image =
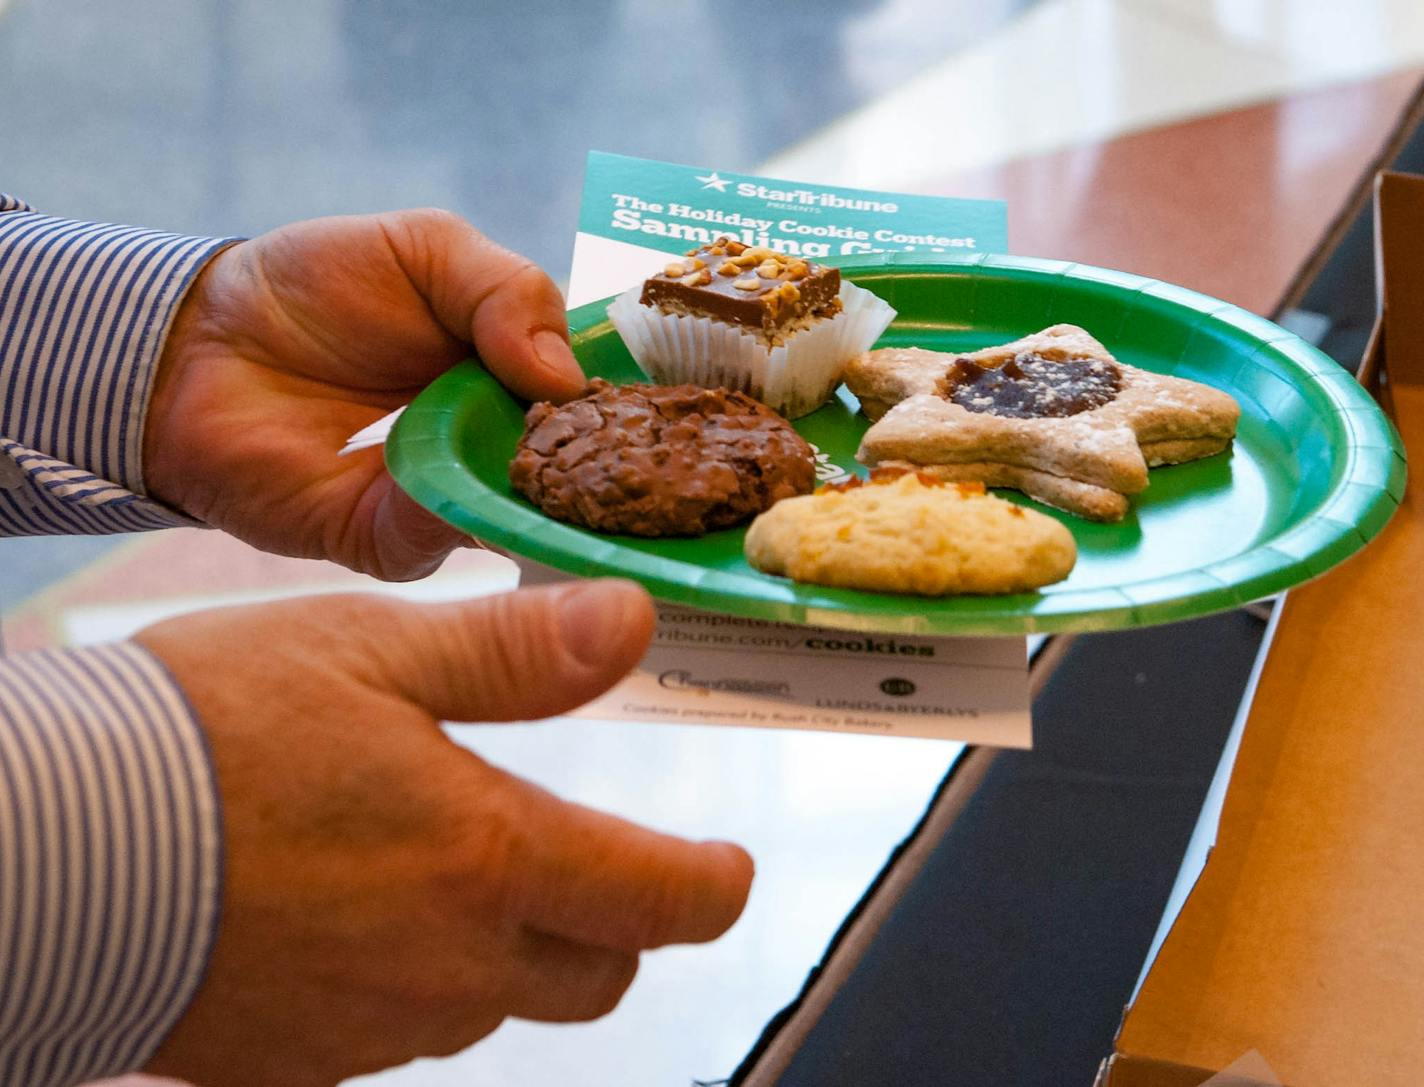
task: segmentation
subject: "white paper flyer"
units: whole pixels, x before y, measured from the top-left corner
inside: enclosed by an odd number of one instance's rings
[[[1008,747],[1031,745],[1026,643],[1023,638],[960,638],[880,634],[770,622],[660,603],[653,644],[639,669],[615,689],[570,716],[610,720],[801,729],[937,738]],[[589,159],[569,291],[571,307],[608,297],[643,279],[669,253],[680,253],[724,234],[824,263],[855,254],[909,250],[940,252],[1004,251],[1008,239],[1004,207],[1001,202],[946,199],[816,186],[594,152]],[[525,585],[567,576],[519,559]]]
[[[570,308],[618,293],[646,277],[660,254],[681,253],[726,234],[742,241],[830,265],[848,256],[894,251],[941,253],[1006,252],[1008,223],[1002,201],[954,199],[821,186],[596,152],[589,153],[568,294]]]
[[[660,604],[654,642],[638,671],[610,692],[573,715],[598,719],[802,729],[950,739],[995,746],[1030,747],[1025,642],[1014,638],[965,639],[875,634],[768,622]]]
[[[801,729],[939,738],[1002,747],[1031,746],[1026,639],[885,635],[763,621],[659,603],[654,641],[640,668],[615,689],[569,716],[608,720]],[[1008,247],[1005,208],[1001,202],[949,199],[819,186],[594,152],[589,157],[569,291],[571,307],[616,295],[661,266],[658,258],[709,242],[723,234],[823,263],[877,251],[1002,252]],[[518,557],[522,585],[570,579],[568,575]],[[384,442],[393,415],[354,436],[346,451]],[[818,454],[818,479],[840,478],[845,469]]]

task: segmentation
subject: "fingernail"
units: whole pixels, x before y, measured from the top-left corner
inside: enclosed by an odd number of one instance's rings
[[[543,365],[548,369],[556,373],[574,371],[579,371],[566,337],[554,330],[545,328],[533,334],[532,343],[536,354]]]
[[[628,585],[605,581],[574,586],[564,591],[559,598],[559,625],[562,642],[579,662],[586,665],[598,664],[605,659],[608,646],[620,637],[632,599]]]

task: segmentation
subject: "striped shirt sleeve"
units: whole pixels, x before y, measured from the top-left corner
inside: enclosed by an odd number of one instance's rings
[[[221,833],[215,786],[202,734],[174,683],[156,659],[131,643],[78,650],[31,653],[0,659],[0,1086],[62,1087],[135,1069],[149,1058],[190,1001],[200,981],[215,934],[219,899]]]
[[[0,657],[0,1086],[61,1087],[134,1069],[149,1057],[192,999],[211,950],[220,900],[221,834],[216,787],[200,727],[172,679],[154,658],[133,645]],[[0,536],[141,530],[195,522],[144,497],[141,455],[144,415],[163,341],[185,290],[204,262],[229,242],[52,218],[0,193]]]
[[[184,293],[205,262],[235,239],[188,237],[132,227],[67,220],[39,214],[15,198],[0,194],[0,535],[91,534],[132,531],[198,523],[145,497],[141,458],[143,430],[150,392],[163,343]]]

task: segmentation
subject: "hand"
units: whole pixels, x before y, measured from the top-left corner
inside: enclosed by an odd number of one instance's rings
[[[417,1057],[453,1053],[494,1030],[505,1016],[552,1021],[590,1019],[611,1010],[633,977],[639,951],[671,943],[711,940],[728,928],[743,909],[752,873],[749,857],[734,845],[688,843],[561,800],[482,761],[445,738],[438,721],[536,719],[565,711],[596,696],[634,667],[651,637],[654,616],[646,593],[625,582],[599,581],[530,590],[451,605],[417,606],[379,597],[333,596],[210,612],[159,623],[136,637],[177,676],[209,736],[224,811],[225,873],[220,927],[208,973],[194,1001],[145,1070],[210,1087],[319,1087]]]
[[[337,458],[346,437],[408,401],[437,375],[473,351],[516,395],[563,401],[579,393],[585,381],[569,349],[563,300],[554,284],[530,262],[497,246],[452,213],[424,210],[300,222],[232,247],[211,260],[188,291],[166,342],[148,414],[144,442],[145,485],[153,497],[268,551],[327,559],[387,580],[408,580],[432,572],[464,537],[425,511],[395,486],[377,449]]]

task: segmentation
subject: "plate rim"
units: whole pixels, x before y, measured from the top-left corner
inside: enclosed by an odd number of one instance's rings
[[[598,535],[553,521],[527,504],[494,491],[454,455],[454,433],[461,414],[447,406],[451,397],[467,398],[492,385],[522,417],[523,410],[473,358],[456,365],[420,393],[399,419],[386,444],[386,463],[397,482],[420,504],[462,530],[574,575],[629,577],[642,583],[654,596],[673,603],[766,620],[889,633],[978,636],[1120,629],[1195,618],[1239,606],[1312,580],[1359,550],[1382,530],[1399,505],[1406,468],[1403,444],[1387,415],[1339,363],[1273,322],[1220,299],[1143,276],[1074,262],[994,254],[926,254],[910,252],[857,256],[834,262],[853,279],[978,270],[1077,279],[1146,296],[1163,305],[1199,313],[1198,324],[1219,321],[1257,343],[1248,361],[1270,352],[1287,370],[1314,378],[1313,387],[1335,407],[1334,419],[1351,435],[1339,476],[1313,517],[1305,517],[1265,543],[1199,568],[1115,586],[1001,596],[953,596],[954,610],[927,614],[914,606],[929,599],[800,584],[754,572],[715,569],[626,547],[622,537]],[[575,308],[568,313],[573,346],[607,334],[609,297]],[[904,613],[854,611],[859,597],[905,600]],[[464,495],[471,486],[484,502],[468,505]]]

